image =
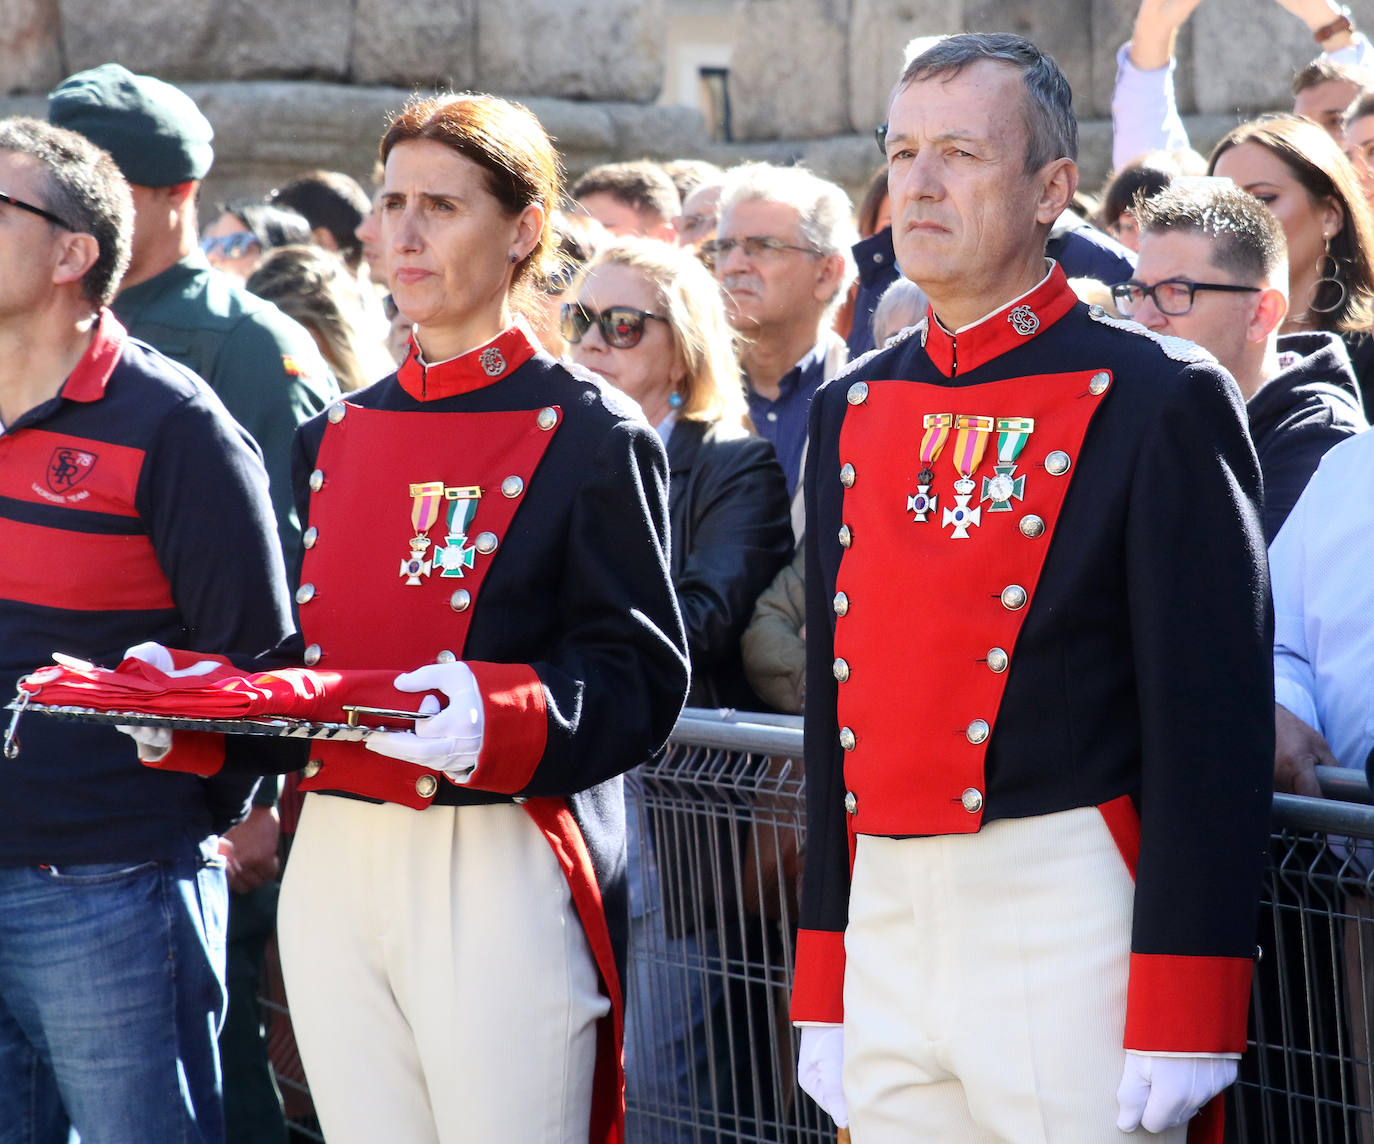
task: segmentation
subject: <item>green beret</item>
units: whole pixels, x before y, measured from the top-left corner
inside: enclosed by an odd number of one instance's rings
[[[212,126],[191,98],[176,87],[153,77],[134,74],[119,64],[108,63],[70,76],[49,94],[48,116],[50,123],[78,132],[110,153],[131,185],[163,187],[203,178],[213,164]]]

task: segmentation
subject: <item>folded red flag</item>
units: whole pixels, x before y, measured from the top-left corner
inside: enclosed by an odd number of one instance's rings
[[[139,658],[126,658],[114,670],[68,660],[39,669],[20,680],[20,688],[30,694],[32,701],[55,706],[79,706],[101,711],[128,711],[157,715],[216,719],[285,717],[318,722],[343,721],[343,704],[410,708],[418,707],[418,697],[397,692],[392,686],[395,670],[323,671],[301,667],[247,674],[218,657],[177,652],[178,662],[188,664],[171,675]],[[199,663],[206,665],[202,673],[189,674]]]

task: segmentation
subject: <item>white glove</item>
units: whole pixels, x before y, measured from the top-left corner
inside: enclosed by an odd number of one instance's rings
[[[364,742],[369,750],[414,764],[442,771],[453,782],[463,784],[469,779],[478,762],[484,734],[484,705],[475,677],[465,662],[428,665],[398,676],[393,683],[397,690],[408,692],[440,691],[448,698],[448,704],[443,708],[433,695],[426,695],[419,707],[420,712],[431,717],[417,722],[415,732],[385,732],[372,734]]]
[[[842,1087],[843,1037],[843,1026],[836,1024],[801,1027],[798,1066],[798,1081],[800,1086],[833,1120],[839,1129],[848,1127],[849,1121],[847,1106]]]
[[[172,744],[172,732],[169,728],[147,727],[135,727],[119,725],[116,729],[134,739],[138,758],[143,762],[158,762],[170,752]],[[165,646],[153,641],[147,641],[126,649],[124,659],[139,659],[168,674],[174,674],[174,663],[170,652]]]
[[[1194,1116],[1208,1101],[1234,1082],[1238,1072],[1238,1060],[1228,1057],[1207,1055],[1191,1056],[1170,1056],[1139,1053],[1128,1050],[1122,1079],[1117,1095],[1120,1109],[1117,1126],[1122,1132],[1133,1132],[1138,1126],[1153,1134],[1182,1125]]]

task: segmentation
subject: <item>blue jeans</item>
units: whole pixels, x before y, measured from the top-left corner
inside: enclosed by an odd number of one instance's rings
[[[52,867],[0,867],[0,1144],[66,1144],[71,1127],[85,1144],[222,1144],[224,1136],[217,1035],[223,1014],[227,886],[221,862],[190,847],[186,855],[175,860]]]

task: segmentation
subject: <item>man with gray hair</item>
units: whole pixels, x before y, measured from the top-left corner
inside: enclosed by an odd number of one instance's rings
[[[787,168],[753,162],[731,169],[720,197],[718,236],[699,247],[725,291],[728,318],[742,340],[741,359],[752,419],[760,435],[773,442],[792,494],[799,482],[809,403],[817,388],[845,363],[845,342],[831,331],[832,319],[856,274],[850,250],[857,238],[850,201],[842,188],[801,168]]]
[[[930,317],[819,391],[812,405],[805,483],[807,849],[791,1015],[802,1028],[799,1083],[863,1144],[903,1140],[1127,1142],[1138,1127],[1178,1144],[1203,1105],[1199,1129],[1219,1140],[1216,1095],[1234,1079],[1246,1021],[1273,752],[1271,636],[1258,468],[1236,383],[1205,353],[1078,302],[1044,242],[1077,186],[1077,131],[1068,84],[1054,61],[1017,35],[961,35],[944,39],[910,63],[890,100],[884,134],[897,260],[930,297]]]

